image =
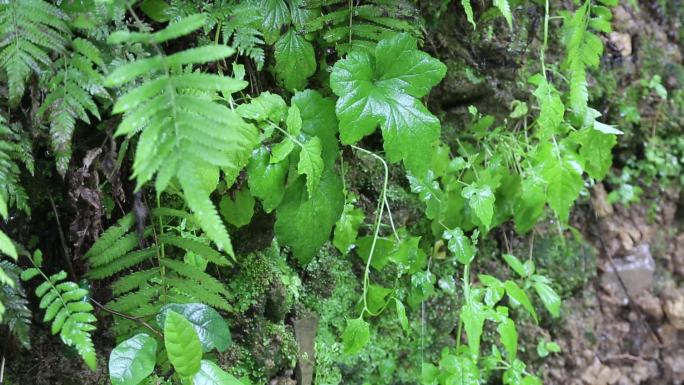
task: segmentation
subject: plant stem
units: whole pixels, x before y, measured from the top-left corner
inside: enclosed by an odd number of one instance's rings
[[[384,179],[380,197],[378,201],[377,212],[376,216],[374,234],[364,272],[363,287],[363,302],[364,306],[361,312],[361,316],[366,312],[373,314],[368,308],[367,299],[370,269],[372,259],[379,234],[379,231],[383,213],[389,176],[389,173],[387,164],[382,157],[372,152],[353,145],[350,146],[354,149],[360,151],[377,159],[383,164],[384,170]]]

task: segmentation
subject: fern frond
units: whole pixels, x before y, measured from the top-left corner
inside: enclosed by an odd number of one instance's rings
[[[306,33],[321,32],[324,39],[329,43],[335,45],[339,53],[345,53],[353,47],[371,47],[384,37],[393,32],[407,32],[419,38],[423,36],[417,25],[417,12],[406,3],[377,0],[370,1],[366,4],[350,7],[348,1],[310,1],[304,2],[303,7],[308,8],[324,7],[325,11],[322,15],[307,22],[304,29]],[[350,14],[352,22],[350,27]]]
[[[159,268],[154,268],[136,272],[122,277],[118,280],[111,284],[112,291],[114,296],[119,296],[133,290],[138,289],[148,284],[149,280],[160,275]]]
[[[25,270],[22,274],[22,279],[27,280],[40,274],[44,281],[37,287],[35,292],[40,301],[39,307],[45,310],[43,321],[50,324],[53,335],[59,333],[62,340],[67,346],[73,346],[86,363],[94,371],[96,367],[96,355],[90,332],[95,330],[96,319],[93,313],[93,307],[86,299],[89,294],[87,290],[80,287],[75,282],[65,281],[67,274],[63,271],[48,277],[40,269],[40,265],[34,261],[35,267]]]
[[[212,276],[194,266],[171,258],[190,252],[196,253],[217,266],[229,266],[230,262],[224,255],[209,246],[206,238],[207,244],[195,239],[178,236],[168,229],[175,229],[171,223],[184,221],[201,223],[198,218],[182,210],[161,207],[152,210],[152,216],[165,223],[158,233],[149,226],[143,234],[147,242],[154,242],[153,246],[143,249],[138,249],[138,236],[134,228],[135,219],[132,214],[126,215],[104,232],[100,238],[85,255],[93,268],[88,274],[90,279],[100,280],[121,274],[111,285],[114,298],[106,305],[111,309],[134,316],[149,316],[157,313],[162,305],[170,301],[179,303],[192,302],[199,302],[227,310],[231,308],[228,300],[230,293],[222,283]],[[123,325],[116,325],[117,331],[126,335],[136,330],[139,324],[124,322]],[[139,270],[128,273],[129,268]],[[159,252],[163,246],[164,255]],[[150,267],[158,262],[160,266]],[[191,179],[198,179],[196,174]]]
[[[7,73],[10,104],[16,106],[24,93],[26,80],[32,72],[39,74],[44,70],[51,67],[52,62],[48,53],[55,52],[64,52],[70,32],[66,22],[67,16],[58,8],[41,0],[11,0],[0,4],[0,67]]]
[[[102,279],[113,276],[113,275],[126,269],[137,265],[144,261],[153,257],[157,252],[156,247],[151,247],[146,249],[134,251],[112,261],[112,262],[95,269],[88,271],[88,277],[92,279]]]
[[[254,126],[245,122],[229,108],[215,101],[217,92],[228,94],[238,91],[246,86],[246,82],[212,74],[195,74],[179,73],[175,69],[194,64],[201,64],[231,56],[234,50],[228,46],[210,45],[190,49],[167,56],[160,55],[130,63],[118,68],[108,76],[106,83],[111,86],[120,85],[134,80],[141,76],[154,74],[155,80],[146,82],[119,98],[112,109],[116,113],[124,113],[124,117],[117,131],[117,135],[133,135],[141,131],[133,166],[138,189],[157,175],[155,186],[160,194],[175,176],[180,181],[188,204],[195,214],[202,228],[216,245],[233,256],[230,238],[209,197],[215,186],[190,190],[185,180],[184,169],[191,170],[192,180],[196,181],[198,174],[217,175],[220,169],[239,170],[245,165],[235,163],[236,153],[250,154],[258,139],[257,132]],[[155,33],[136,33],[122,32],[111,36],[110,42],[136,41],[155,44],[190,33],[203,26],[205,15],[192,15]],[[199,92],[187,92],[191,89]]]
[[[58,69],[48,83],[48,94],[38,110],[38,116],[48,115],[52,148],[55,154],[58,173],[65,175],[71,155],[71,141],[77,119],[90,124],[88,113],[100,119],[98,108],[93,97],[97,95],[108,98],[106,90],[102,87],[103,77],[94,67],[104,65],[99,50],[90,42],[80,38],[72,40],[74,51],[62,57],[56,64]]]
[[[249,2],[239,4],[232,8],[228,18],[223,26],[221,31],[224,44],[229,44],[237,50],[238,55],[250,57],[255,63],[259,72],[263,67],[265,60],[263,33],[258,28],[262,20],[261,10],[253,3]]]
[[[122,237],[129,232],[132,227],[135,223],[135,216],[133,213],[129,213],[118,220],[117,224],[110,227],[103,233],[100,236],[96,242],[91,247],[85,255],[85,257],[89,259],[104,252],[105,250],[109,249]]]
[[[20,169],[17,160],[22,161],[27,169],[31,172],[33,171],[33,159],[30,152],[30,146],[25,138],[21,136],[15,126],[7,126],[4,116],[0,115],[0,213],[5,219],[8,214],[8,206],[14,206],[30,215],[30,208],[27,201],[28,199],[26,193],[20,183]]]
[[[30,348],[30,339],[29,332],[31,316],[31,312],[28,308],[28,301],[24,290],[19,281],[19,277],[21,273],[21,269],[12,262],[4,260],[0,260],[0,276],[5,275],[9,281],[14,283],[11,285],[2,283],[2,279],[0,277],[0,325],[5,325],[9,330],[9,334],[13,336],[26,348]]]
[[[606,15],[611,15],[607,8],[601,7],[606,10],[594,18],[590,13],[589,2],[585,2],[574,14],[565,13],[563,16],[564,20],[566,55],[564,66],[569,74],[570,100],[570,106],[575,114],[583,118],[587,109],[588,97],[586,74],[587,69],[598,67],[603,51],[603,44],[600,38],[590,30],[598,26],[602,32],[610,32],[610,24],[605,28]]]

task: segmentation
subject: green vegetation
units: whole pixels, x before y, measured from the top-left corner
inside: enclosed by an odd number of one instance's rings
[[[525,326],[554,324],[563,316],[563,300],[580,290],[596,272],[596,253],[574,229],[573,206],[586,201],[593,186],[606,178],[607,202],[628,205],[639,200],[651,184],[666,188],[684,184],[684,91],[668,86],[668,78],[684,84],[684,68],[648,62],[620,100],[606,101],[619,88],[619,71],[594,79],[592,72],[603,71],[615,0],[577,1],[570,9],[555,1],[422,1],[260,0],[232,1],[164,0],[78,1],[10,0],[0,5],[0,212],[4,222],[0,237],[0,326],[9,384],[20,375],[12,370],[31,348],[31,330],[51,332],[93,372],[101,365],[111,384],[269,384],[273,378],[297,378],[300,384],[542,384],[535,362],[561,351],[555,341],[532,341]],[[505,75],[507,105],[481,97],[492,75],[486,71],[497,36],[506,36],[511,56],[523,51],[513,74]],[[318,326],[303,337],[295,323],[313,314]],[[457,26],[463,34],[458,42],[439,31]],[[307,363],[314,367],[309,380],[300,372]],[[640,116],[647,102],[653,116]],[[524,18],[536,13],[534,28]]]

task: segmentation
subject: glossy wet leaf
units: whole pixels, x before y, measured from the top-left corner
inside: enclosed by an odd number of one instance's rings
[[[333,227],[341,215],[344,204],[344,195],[342,191],[342,183],[339,176],[330,171],[326,171],[322,176],[318,187],[310,198],[306,190],[304,177],[300,177],[291,185],[286,188],[283,200],[277,210],[276,216],[275,231],[278,241],[282,244],[290,247],[295,257],[302,263],[308,263],[319,249],[329,238]]]
[[[154,371],[156,361],[157,341],[146,333],[142,333],[121,342],[111,351],[109,359],[109,375],[112,385],[137,385]]]
[[[352,355],[361,351],[369,341],[370,337],[370,328],[368,323],[361,318],[347,320],[347,325],[342,335],[343,349],[345,354]]]
[[[225,371],[212,362],[207,360],[202,360],[199,371],[192,377],[193,385],[244,385],[244,383]]]
[[[190,303],[186,304],[170,304],[163,306],[157,317],[157,322],[160,326],[165,324],[166,316],[169,311],[173,311],[185,317],[192,325],[201,343],[204,352],[208,352],[215,349],[221,352],[225,352],[232,343],[231,333],[228,324],[215,309],[203,304],[195,303]]]
[[[164,342],[169,360],[178,374],[182,377],[190,377],[199,371],[202,357],[202,348],[200,340],[191,323],[181,315],[170,309],[166,314],[164,326]]]
[[[317,67],[315,53],[312,44],[307,41],[304,36],[293,30],[290,30],[279,38],[275,45],[275,58],[276,62],[275,67],[276,74],[285,88],[291,91],[298,90],[306,89],[307,79],[315,73]]]
[[[403,160],[406,167],[417,175],[423,175],[431,162],[434,144],[440,137],[440,121],[431,114],[419,99],[427,94],[432,87],[441,81],[446,72],[446,67],[441,62],[416,48],[416,39],[407,34],[396,34],[390,38],[382,40],[378,43],[373,53],[358,50],[350,52],[345,59],[338,61],[333,68],[330,82],[333,92],[339,96],[336,107],[337,116],[340,120],[340,138],[344,144],[352,144],[372,133],[380,126],[383,136],[386,155],[389,161],[396,162]]]

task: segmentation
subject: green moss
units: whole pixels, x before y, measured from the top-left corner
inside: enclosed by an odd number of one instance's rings
[[[535,237],[533,249],[534,260],[537,266],[538,274],[546,276],[552,280],[554,288],[562,298],[567,298],[585,286],[589,280],[596,275],[596,265],[597,257],[595,249],[581,239],[569,238],[563,239],[557,235],[544,235]]]

